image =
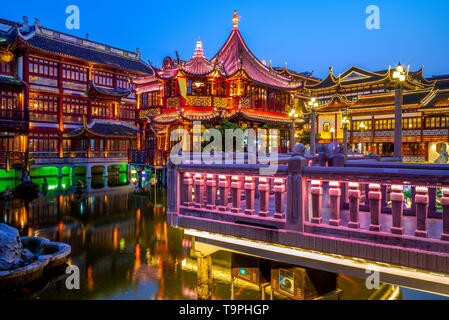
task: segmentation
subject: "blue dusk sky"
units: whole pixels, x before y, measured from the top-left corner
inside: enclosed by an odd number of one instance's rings
[[[89,39],[124,49],[134,51],[140,47],[144,61],[150,60],[155,66],[160,66],[164,57],[169,55],[174,57],[176,49],[182,59],[189,59],[193,54],[196,41],[201,36],[206,57],[212,58],[225,42],[232,28],[232,17],[235,4],[241,18],[240,31],[252,52],[260,59],[272,60],[272,66],[283,66],[287,62],[289,68],[300,72],[313,70],[315,76],[323,78],[327,75],[329,66],[333,66],[337,76],[353,64],[371,71],[383,70],[399,61],[415,70],[424,65],[424,75],[429,76],[449,73],[449,1],[443,0],[416,1],[412,0],[365,0],[277,1],[260,0],[206,1],[201,0],[187,1],[149,1],[80,0],[36,1],[23,0],[19,1],[3,1],[0,18],[21,22],[23,16],[28,16],[30,23],[34,23],[34,17],[39,18],[42,26],[82,37],[89,33]],[[80,10],[80,30],[67,30],[65,21],[68,16],[65,12],[68,5],[77,5]],[[368,16],[365,12],[368,5],[376,5],[380,11],[380,30],[367,29],[365,23]]]

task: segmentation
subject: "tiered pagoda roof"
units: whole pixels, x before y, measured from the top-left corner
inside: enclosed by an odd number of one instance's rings
[[[351,110],[371,108],[375,108],[390,107],[395,105],[395,92],[388,92],[390,93],[385,93],[365,95],[359,96],[358,100],[351,104]],[[420,107],[424,102],[426,97],[432,94],[432,90],[425,89],[423,90],[419,90],[407,91],[403,92],[403,107],[411,106],[415,106]]]
[[[201,40],[198,40],[194,56],[188,61],[175,60],[171,58],[167,57],[164,61],[162,68],[155,70],[155,77],[135,78],[134,83],[140,85],[155,83],[158,79],[167,80],[174,78],[179,74],[185,74],[193,77],[198,76],[219,75],[224,78],[230,78],[239,75],[243,75],[254,82],[270,87],[285,90],[296,90],[302,87],[307,79],[301,80],[284,75],[265,65],[250,51],[243,39],[238,27],[239,18],[235,11],[233,19],[234,25],[232,31],[224,45],[212,59],[208,60],[204,55]]]
[[[68,57],[96,63],[107,66],[136,72],[142,74],[152,74],[152,68],[141,59],[139,51],[133,52],[127,51],[109,46],[56,31],[40,26],[38,18],[33,26],[28,24],[28,19],[24,16],[24,23],[18,23],[0,19],[0,44],[15,42],[17,47],[21,43],[24,45],[35,49],[53,53],[64,57]]]

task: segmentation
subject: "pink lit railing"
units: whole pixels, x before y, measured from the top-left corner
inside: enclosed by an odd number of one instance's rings
[[[287,165],[279,165],[276,173],[270,176],[260,175],[261,165],[248,165],[240,164],[228,165],[182,164],[178,165],[168,164],[168,219],[173,225],[276,243],[347,256],[449,274],[449,170],[438,167],[421,168],[368,165],[364,167],[349,166],[331,167],[307,166],[308,160],[299,156],[290,158]],[[429,212],[434,199],[439,205],[438,214],[435,219]],[[407,203],[404,190],[411,190]],[[413,209],[406,215],[406,209]]]
[[[348,231],[358,231],[350,234],[354,238],[367,238],[366,234],[360,234],[366,231],[371,238],[378,234],[404,235],[408,237],[431,238],[435,239],[448,240],[449,224],[449,170],[428,170],[364,167],[304,167],[302,173],[303,179],[307,181],[308,196],[305,205],[305,223],[309,231],[314,232],[338,234],[337,229]],[[429,205],[436,203],[435,190],[442,192],[439,201],[441,206],[440,219],[429,219]],[[404,191],[407,187],[412,190],[410,199],[414,215],[403,217],[406,206]],[[324,227],[329,226],[328,230],[316,226]],[[392,214],[382,215],[384,211]],[[327,215],[322,215],[325,210]]]
[[[182,214],[200,213],[213,219],[230,221],[234,222],[239,221],[275,228],[284,228],[286,219],[286,200],[287,166],[281,166],[275,176],[261,176],[259,170],[261,166],[257,165],[226,165],[206,166],[199,164],[183,164],[179,166],[180,200],[180,210]]]

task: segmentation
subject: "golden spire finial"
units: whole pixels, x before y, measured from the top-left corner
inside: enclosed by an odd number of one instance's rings
[[[238,24],[241,17],[239,16],[238,15],[236,7],[235,8],[234,14],[232,19],[233,23],[233,28],[239,29],[238,28]]]

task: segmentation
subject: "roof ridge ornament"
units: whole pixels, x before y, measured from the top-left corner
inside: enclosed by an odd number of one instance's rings
[[[194,57],[204,57],[204,54],[202,46],[202,42],[199,36],[198,39],[196,43],[196,48],[194,52]]]
[[[238,15],[236,7],[234,13],[232,20],[233,22],[233,27],[234,29],[238,29],[239,27],[239,21],[241,17],[239,16]]]

